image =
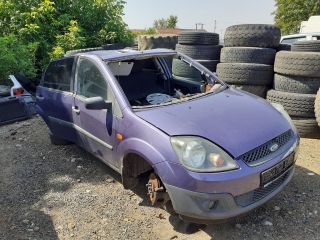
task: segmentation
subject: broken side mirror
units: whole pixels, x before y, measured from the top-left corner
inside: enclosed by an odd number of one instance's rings
[[[110,110],[112,109],[112,102],[110,101],[106,101],[101,97],[90,97],[92,98],[87,98],[84,103],[85,103],[85,105],[86,109],[91,110],[101,110],[105,109]]]

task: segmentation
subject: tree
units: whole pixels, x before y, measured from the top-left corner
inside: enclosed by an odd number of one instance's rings
[[[310,16],[315,15],[320,15],[320,0],[276,0],[276,11],[274,12],[275,18],[275,22],[280,28],[283,34],[289,34],[298,32],[300,27],[301,21],[307,21]]]
[[[35,61],[34,57],[35,49],[37,48],[36,44],[32,43],[26,45],[26,44],[21,43],[17,37],[13,35],[8,35],[0,38],[0,83],[7,78],[9,74],[22,72],[31,78],[36,76]]]
[[[167,19],[161,18],[162,19],[155,20],[153,25],[155,29],[161,29],[172,28],[176,28],[177,23],[178,21],[178,17],[176,16],[171,15],[171,17],[170,15]]]
[[[178,17],[176,16],[171,15],[167,20],[167,27],[170,28],[176,28],[178,21]]]
[[[34,52],[35,65],[36,69],[40,72],[50,59],[62,56],[66,51],[78,48],[93,47],[100,46],[104,44],[120,42],[119,43],[133,43],[133,35],[128,29],[122,18],[125,4],[124,0],[24,0],[0,0],[0,36],[12,36],[21,44],[33,44],[37,47]]]

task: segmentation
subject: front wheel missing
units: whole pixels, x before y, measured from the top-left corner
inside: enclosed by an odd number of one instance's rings
[[[146,185],[148,193],[147,193],[152,206],[156,205],[154,204],[159,204],[161,208],[162,208],[170,214],[172,215],[176,215],[176,212],[175,212],[171,201],[169,195],[166,191],[164,187],[162,186],[161,181],[155,173],[151,173],[149,177],[148,183]]]

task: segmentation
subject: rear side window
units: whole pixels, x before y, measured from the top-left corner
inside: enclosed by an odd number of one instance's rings
[[[54,61],[50,63],[45,73],[42,86],[45,87],[59,90],[64,91],[70,91],[70,87],[72,75],[72,71],[74,60],[74,58],[67,58],[55,61]]]

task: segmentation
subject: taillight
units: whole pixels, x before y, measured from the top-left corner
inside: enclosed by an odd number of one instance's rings
[[[22,88],[17,88],[13,90],[14,95],[17,96],[22,95],[24,93],[24,89]]]

